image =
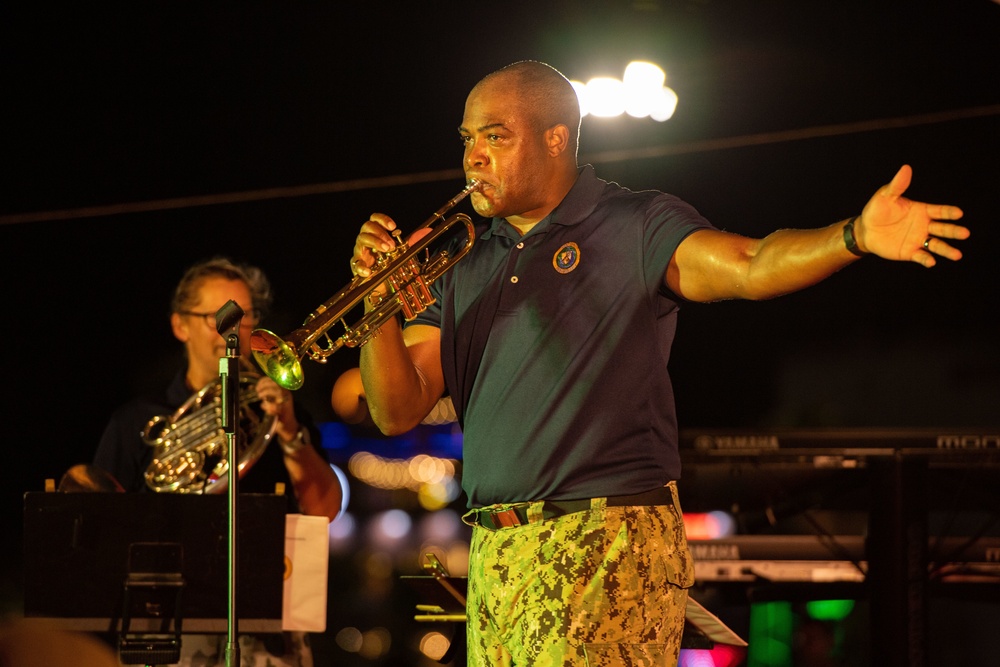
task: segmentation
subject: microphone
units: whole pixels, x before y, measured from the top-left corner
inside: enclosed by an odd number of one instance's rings
[[[229,347],[236,348],[235,344],[238,340],[238,332],[244,313],[243,309],[233,300],[229,300],[226,304],[219,309],[216,314],[216,319],[217,331],[222,337],[226,339]]]
[[[217,332],[221,335],[234,328],[238,328],[241,320],[245,313],[239,305],[234,301],[230,300],[216,312],[216,316]]]

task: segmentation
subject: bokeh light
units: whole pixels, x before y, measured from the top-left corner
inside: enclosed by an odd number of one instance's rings
[[[585,83],[575,80],[571,81],[580,103],[581,116],[589,115],[602,118],[616,117],[626,113],[635,118],[651,118],[661,123],[672,117],[678,104],[678,98],[675,92],[665,85],[666,75],[662,68],[653,63],[644,61],[632,61],[625,69],[622,80],[611,77],[594,77]]]

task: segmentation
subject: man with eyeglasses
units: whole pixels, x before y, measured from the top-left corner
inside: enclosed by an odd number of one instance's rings
[[[219,378],[219,360],[226,355],[226,342],[216,329],[215,313],[232,299],[245,311],[241,321],[240,352],[242,359],[249,359],[249,336],[272,301],[270,283],[259,268],[234,262],[225,258],[214,258],[189,267],[175,289],[171,305],[170,323],[173,334],[184,346],[186,363],[161,396],[136,398],[117,409],[105,429],[93,460],[94,467],[111,475],[126,492],[147,492],[145,473],[152,460],[155,449],[144,442],[141,433],[153,417],[174,414],[194,393]],[[279,446],[270,445],[240,480],[241,492],[272,493],[279,482],[294,492],[289,497],[289,511],[334,519],[341,510],[343,491],[337,477],[319,447],[319,434],[303,411],[296,410],[291,394],[265,376],[255,386],[265,412],[278,418],[275,435]],[[253,654],[251,665],[311,665],[311,655],[300,636],[277,636],[269,637],[266,647],[261,638],[241,638],[242,653]],[[223,652],[225,636],[184,635],[181,665],[224,664]],[[220,659],[214,663],[207,658],[214,653]]]

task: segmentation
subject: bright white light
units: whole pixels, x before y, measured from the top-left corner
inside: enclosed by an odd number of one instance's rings
[[[624,85],[625,112],[631,116],[638,118],[642,118],[650,116],[653,106],[654,101],[650,91],[632,88]]]
[[[587,104],[590,114],[599,117],[611,117],[621,115],[625,110],[624,87],[622,81],[609,77],[595,77],[586,83],[586,92]]]
[[[626,67],[623,77],[623,82],[626,87],[650,91],[654,91],[662,87],[665,82],[665,72],[658,66],[652,63],[640,61],[633,61]]]
[[[463,525],[457,513],[449,508],[428,514],[420,521],[420,529],[423,539],[441,543],[446,543],[455,538]]]
[[[398,539],[404,537],[411,529],[412,522],[409,516],[405,511],[397,509],[393,509],[385,512],[376,518],[374,522],[377,532],[383,536],[390,539]]]
[[[715,524],[715,533],[714,537],[719,538],[727,537],[733,535],[735,531],[735,522],[733,518],[729,513],[721,511],[713,511],[708,513]]]
[[[664,84],[666,80],[666,73],[658,66],[650,62],[633,61],[626,67],[622,81],[611,77],[595,77],[586,84],[576,81],[571,81],[580,103],[581,116],[613,117],[625,113],[638,118],[649,117],[661,122],[672,117],[678,102],[677,94]]]
[[[656,65],[646,62],[633,61],[626,67],[623,79],[623,93],[625,97],[625,110],[629,115],[639,118],[650,116],[665,80],[665,73]]]
[[[580,81],[572,80],[570,82],[576,92],[580,106],[581,118],[589,114],[589,106],[587,101],[586,84]]]
[[[678,101],[678,96],[670,87],[662,87],[654,95],[650,116],[655,121],[662,122],[667,120],[672,117],[676,109]]]
[[[328,527],[329,536],[331,541],[341,541],[349,539],[354,535],[356,528],[356,521],[353,515],[348,512],[342,512]]]

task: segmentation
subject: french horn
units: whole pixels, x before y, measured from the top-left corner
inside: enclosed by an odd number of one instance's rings
[[[200,494],[223,493],[228,487],[228,437],[222,423],[221,380],[217,379],[196,392],[172,414],[156,416],[148,422],[142,433],[143,441],[155,449],[153,459],[144,474],[147,487],[157,492]],[[236,437],[238,449],[238,473],[241,478],[263,454],[276,431],[277,419],[265,413],[255,387],[261,375],[242,371],[239,378],[239,412]]]

